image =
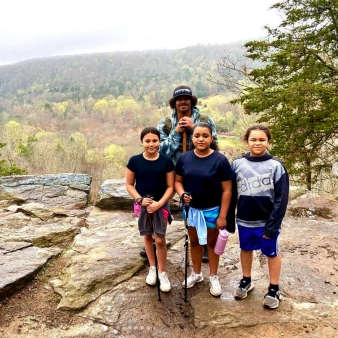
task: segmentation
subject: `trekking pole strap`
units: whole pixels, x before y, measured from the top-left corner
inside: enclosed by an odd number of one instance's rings
[[[142,205],[143,200],[146,198],[154,198],[149,194],[145,195],[145,196],[135,199],[134,202],[140,205]]]
[[[142,205],[143,199],[145,198],[141,197],[134,200],[136,201],[133,201],[139,205]]]

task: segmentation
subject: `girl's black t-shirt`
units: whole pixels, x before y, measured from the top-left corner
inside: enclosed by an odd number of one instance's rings
[[[194,151],[192,150],[182,154],[179,158],[175,167],[176,174],[183,177],[183,182],[184,190],[191,193],[192,199],[189,206],[199,209],[211,208],[221,205],[222,191],[221,182],[222,182],[234,179],[234,173],[227,158],[223,155],[215,151],[209,156],[201,158],[195,155]]]
[[[167,183],[166,178],[168,173],[174,170],[174,164],[170,157],[160,154],[159,153],[159,158],[153,161],[148,160],[143,157],[143,153],[138,155],[135,155],[130,158],[126,167],[130,170],[135,173],[135,178],[136,182],[135,187],[137,191],[142,197],[149,194],[153,197],[154,201],[160,200],[163,196],[167,188]]]

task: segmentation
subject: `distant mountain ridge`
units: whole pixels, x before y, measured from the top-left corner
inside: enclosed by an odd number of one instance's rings
[[[189,84],[193,89],[195,95],[199,97],[207,96],[218,91],[217,87],[206,80],[208,73],[217,71],[217,63],[225,52],[230,52],[242,55],[244,50],[241,46],[245,43],[241,42],[221,45],[197,45],[175,50],[159,50],[124,52],[102,53],[52,57],[37,59],[33,59],[6,66],[0,66],[0,106],[8,99],[21,102],[38,97],[48,101],[61,102],[69,98],[75,102],[90,96],[97,99],[109,95],[116,97],[121,95],[132,97],[137,100],[141,100],[144,95],[153,95],[153,103],[160,105],[170,96],[175,85],[183,83]]]

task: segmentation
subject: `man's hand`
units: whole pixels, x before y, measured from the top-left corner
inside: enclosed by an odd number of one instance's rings
[[[178,124],[175,129],[178,133],[182,133],[187,130],[190,129],[192,129],[194,126],[193,120],[189,117],[186,117],[186,116],[180,119]]]

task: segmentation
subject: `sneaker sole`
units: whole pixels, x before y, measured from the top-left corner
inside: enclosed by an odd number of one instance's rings
[[[164,289],[163,287],[163,290],[161,286],[160,285],[160,290],[163,292],[169,292],[171,290],[171,286],[169,289]]]
[[[277,304],[278,305],[272,306],[268,306],[270,305],[265,304],[265,297],[263,301],[263,305],[265,308],[274,309],[278,308],[279,306],[280,301],[282,300],[282,296],[281,295],[279,296],[279,300]]]
[[[240,297],[236,295],[234,295],[235,298],[241,300],[246,298],[249,292],[253,289],[254,289],[255,285],[254,287],[254,283],[253,285],[252,283],[249,289],[247,289],[247,293],[244,295],[246,296]]]
[[[146,284],[150,286],[153,286],[157,284],[156,281],[154,283],[150,283],[146,281]]]
[[[189,286],[188,284],[187,287],[187,288],[191,288],[192,287],[197,283],[199,283],[203,281],[204,279],[203,275],[201,279],[197,281],[193,284]],[[185,287],[185,283],[183,283],[182,286]]]
[[[220,297],[222,293],[222,290],[221,292],[216,294],[211,292],[210,288],[209,290],[212,296],[213,295],[215,297]]]

